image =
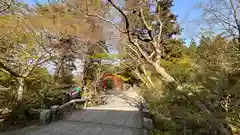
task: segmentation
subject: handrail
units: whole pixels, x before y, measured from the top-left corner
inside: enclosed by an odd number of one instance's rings
[[[89,101],[93,101],[101,99],[105,100],[103,99],[107,96],[99,96],[101,97],[97,97],[97,99],[84,98],[82,99],[74,99],[67,102],[62,105],[58,106],[53,106],[49,109],[36,109],[30,108],[30,111],[32,111],[40,113],[40,119],[43,124],[45,124],[55,120],[59,118],[63,118],[62,117],[64,111],[64,108],[72,104],[77,103],[84,103],[84,108],[86,108],[87,104]]]
[[[56,108],[59,109],[63,109],[65,107],[74,103],[81,102],[86,102],[90,100],[86,98],[84,99],[74,99],[70,101],[65,103],[62,105]]]

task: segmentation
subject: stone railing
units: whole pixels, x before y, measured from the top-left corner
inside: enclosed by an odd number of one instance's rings
[[[89,99],[76,99],[69,101],[62,105],[61,106],[57,105],[52,106],[50,109],[30,109],[30,111],[35,112],[39,112],[40,116],[40,120],[41,124],[46,124],[50,122],[55,121],[59,119],[63,118],[64,113],[65,111],[70,109],[71,110],[72,105],[75,103],[80,103],[84,104],[84,108],[85,107],[88,100]]]
[[[67,112],[71,112],[73,106],[71,105],[78,103],[83,105],[83,108],[85,108],[90,105],[93,104],[104,104],[105,98],[107,97],[103,96],[101,97],[89,99],[88,98],[80,99],[75,99],[68,102],[60,106],[56,105],[53,106],[49,109],[32,109],[32,111],[39,112],[40,112],[40,120],[41,124],[48,124],[50,122],[58,120],[63,118],[65,113]]]

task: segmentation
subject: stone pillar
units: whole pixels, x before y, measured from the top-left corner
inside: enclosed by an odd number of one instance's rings
[[[57,118],[57,108],[60,106],[57,105],[55,105],[51,107],[52,121],[55,121]]]
[[[40,113],[40,120],[41,124],[43,124],[44,125],[49,123],[50,121],[50,113],[51,113],[50,109],[43,109]]]

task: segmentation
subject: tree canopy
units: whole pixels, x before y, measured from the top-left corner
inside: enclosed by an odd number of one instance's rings
[[[12,0],[11,3],[0,1],[0,108],[7,108],[13,110],[23,104],[31,107],[35,106],[46,108],[56,103],[60,104],[63,95],[62,89],[66,87],[87,87],[94,95],[101,94],[102,90],[101,84],[102,78],[105,74],[113,74],[119,76],[126,83],[135,84],[141,89],[141,93],[148,103],[152,114],[157,134],[210,135],[228,135],[239,134],[240,130],[239,106],[239,52],[240,32],[238,12],[240,3],[236,0],[210,1],[200,5],[204,11],[203,15],[207,21],[211,20],[210,25],[222,26],[221,33],[209,35],[201,32],[199,41],[194,39],[188,44],[180,37],[182,30],[177,20],[177,15],[172,12],[173,0],[126,0],[120,4],[112,0],[79,0],[53,1],[46,4],[38,3],[34,6],[30,7],[26,4]],[[118,43],[109,44],[112,39],[106,37],[106,29],[111,27],[118,34]],[[16,113],[12,120],[23,121],[23,117],[17,117],[18,111],[12,111]],[[114,54],[110,46],[117,46],[118,52]],[[104,64],[106,60],[118,65]],[[79,70],[83,70],[78,75],[73,72]],[[213,30],[208,33],[215,33]],[[114,20],[110,16],[116,17]]]

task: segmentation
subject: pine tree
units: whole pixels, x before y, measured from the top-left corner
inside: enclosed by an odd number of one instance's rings
[[[195,59],[196,59],[197,55],[197,45],[196,41],[192,39],[189,46],[187,50],[187,55],[191,56],[189,57]]]
[[[161,21],[163,26],[162,27],[161,42],[158,44],[161,44],[160,49],[162,52],[162,56],[160,57],[164,58],[169,59],[169,57],[182,57],[182,53],[181,50],[183,42],[181,40],[174,38],[175,35],[179,35],[181,30],[180,29],[179,25],[177,23],[177,17],[176,15],[172,13],[171,9],[173,5],[173,0],[164,0],[150,3],[150,1],[134,0],[126,0],[125,4],[125,8],[128,12],[128,14],[127,14],[131,24],[132,31],[136,33],[140,33],[137,36],[143,39],[148,39],[151,37],[148,34],[143,22],[141,20],[140,11],[140,7],[142,7],[143,12],[146,22],[153,30],[154,31],[152,37],[156,36],[159,32],[159,26],[158,19],[159,17]],[[148,44],[145,44],[145,51],[147,52],[151,52],[151,46],[150,48]],[[155,9],[153,11],[153,8],[148,5],[155,5]]]
[[[170,54],[175,54],[170,56],[175,57],[182,57],[181,46],[183,44],[182,41],[174,38],[173,37],[180,34],[180,29],[178,24],[177,23],[177,17],[176,15],[172,13],[171,9],[173,5],[173,0],[161,0],[163,1],[158,1],[156,9],[156,14],[161,20],[163,25],[162,36],[161,44],[162,44],[164,52],[163,57],[164,59],[167,55],[169,59],[169,53]]]
[[[171,8],[173,7],[173,0],[162,0],[157,3],[156,12],[157,14],[160,18],[163,24],[163,34],[165,38],[169,38],[173,36],[174,35],[180,34],[180,30],[177,25],[178,25],[176,21],[177,21],[177,16],[171,12]]]

